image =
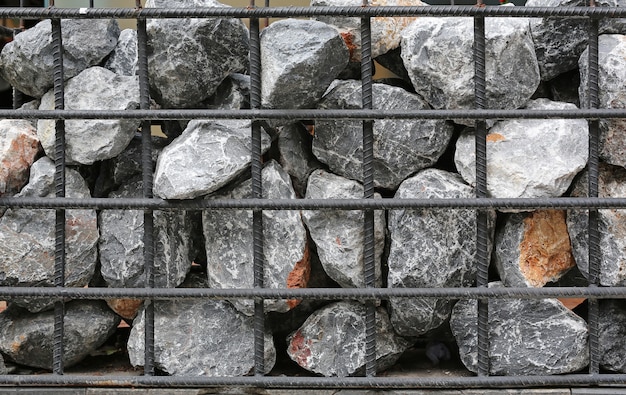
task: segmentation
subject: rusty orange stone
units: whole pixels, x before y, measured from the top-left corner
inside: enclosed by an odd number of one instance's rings
[[[302,259],[295,264],[293,270],[289,274],[287,278],[287,288],[306,288],[310,277],[311,266],[310,263],[310,254],[308,240],[305,245],[304,253]],[[300,304],[301,300],[291,299],[286,301],[290,309],[295,307]]]
[[[143,300],[135,299],[110,299],[106,301],[108,306],[116,313],[125,319],[131,320],[135,318],[141,305],[143,302]]]

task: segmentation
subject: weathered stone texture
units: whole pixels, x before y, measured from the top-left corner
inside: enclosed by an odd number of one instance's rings
[[[132,76],[136,75],[138,71],[138,59],[137,36],[137,31],[133,29],[125,29],[120,34],[116,45],[113,51],[103,66],[119,75]]]
[[[626,303],[622,300],[602,300],[600,303],[599,326],[599,345],[600,349],[598,353],[600,357],[600,363],[603,368],[615,372],[626,373]]]
[[[16,120],[4,119],[0,121],[0,197],[13,195],[21,190],[28,180],[29,169],[30,167],[41,150],[34,126],[29,121],[23,120]]]
[[[309,176],[313,171],[323,166],[312,153],[312,136],[304,125],[300,123],[291,123],[278,128],[277,146],[279,153],[279,161],[284,170],[288,172],[291,177],[295,191],[301,196],[305,196],[306,187]]]

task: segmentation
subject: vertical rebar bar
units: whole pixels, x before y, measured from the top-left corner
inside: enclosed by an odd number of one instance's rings
[[[474,78],[475,90],[475,109],[486,109],[486,74],[485,51],[485,19],[477,16],[474,20],[474,52],[475,74]],[[488,287],[488,279],[489,256],[488,251],[488,213],[484,210],[478,210],[476,217],[477,236],[476,243],[476,252],[477,268],[476,281],[477,287]],[[485,120],[477,120],[475,124],[476,185],[475,194],[477,198],[483,198],[487,196],[487,169],[486,124]],[[489,376],[489,346],[488,299],[478,299],[478,329],[477,333],[478,353],[478,376]]]

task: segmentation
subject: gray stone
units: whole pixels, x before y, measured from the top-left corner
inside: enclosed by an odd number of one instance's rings
[[[38,313],[30,313],[18,307],[11,306],[0,315],[0,351],[13,361],[23,365],[51,370],[53,362],[54,311],[49,311]],[[109,309],[103,301],[73,301],[65,304],[64,334],[63,341],[64,346],[63,361],[66,368],[79,362],[103,344],[114,332],[121,319]]]
[[[410,82],[410,78],[406,69],[403,62],[401,55],[401,48],[399,47],[384,54],[379,56],[375,59],[379,64],[387,69],[403,80]]]
[[[507,216],[502,227],[496,233],[494,255],[494,261],[502,281],[506,286],[519,287],[541,287],[550,282],[555,282],[560,278],[570,269],[576,266],[573,256],[565,216],[566,212],[559,210],[539,210],[529,213],[518,213]]]
[[[108,182],[115,186],[120,186],[142,174],[142,143],[141,138],[137,137],[132,139],[128,146],[118,155],[108,161],[106,167]],[[164,138],[152,136],[152,163],[153,169],[156,164],[158,157],[166,142]]]
[[[260,43],[262,69],[261,99],[263,107],[270,108],[314,108],[330,84],[348,64],[349,53],[340,35],[334,28],[321,22],[309,20],[287,19],[272,23],[261,32]]]
[[[65,109],[72,110],[130,110],[139,108],[139,81],[137,76],[121,76],[99,66],[95,66],[85,70],[65,83]],[[66,144],[66,163],[72,163],[89,164],[114,157],[121,153],[130,142],[140,124],[140,120],[125,119],[113,120],[101,120],[65,120]],[[54,158],[54,150],[56,131],[55,120],[39,120],[37,126],[37,132],[47,156]],[[54,110],[54,92],[50,91],[41,98],[40,110]]]
[[[365,287],[363,262],[364,254],[364,211],[322,210],[318,211],[306,210],[302,214],[312,239],[315,243],[318,255],[326,273],[335,281],[343,287]],[[346,179],[323,170],[316,170],[309,178],[306,194],[306,199],[352,199],[363,198],[363,186],[355,181]],[[375,211],[374,218],[374,257],[376,268],[376,286],[381,287],[381,258],[385,243],[385,213],[381,211]],[[375,194],[375,198],[381,198],[380,194]]]
[[[598,213],[598,227],[600,234],[599,246],[601,251],[599,283],[604,286],[626,286],[626,258],[623,253],[626,249],[626,221],[622,210],[608,209],[600,209]],[[568,210],[567,222],[575,260],[580,271],[588,278],[589,269],[588,214],[587,210]],[[599,171],[598,190],[599,197],[612,198],[626,198],[626,170],[621,167],[601,164]],[[587,173],[585,172],[576,182],[571,193],[572,197],[587,197]]]
[[[476,271],[476,211],[467,209],[418,209],[416,210],[390,210],[388,221],[391,242],[388,260],[388,288],[452,287],[469,287],[474,282]],[[450,300],[432,298],[416,299],[398,298],[390,300],[391,321],[396,332],[404,336],[418,336],[438,327],[448,319],[452,306]],[[394,197],[399,199],[408,198],[430,199],[437,198],[470,198],[475,196],[473,189],[465,183],[458,175],[435,169],[425,169],[402,183]],[[491,211],[489,217],[490,238],[491,242],[495,214]]]
[[[405,16],[403,17],[376,17],[371,19],[371,50],[373,58],[383,54],[400,46],[401,35],[401,31],[418,18]],[[319,16],[316,19],[333,26],[339,31],[350,51],[350,58],[351,62],[360,62],[361,58],[361,33],[360,18],[348,18],[341,16]],[[369,6],[426,6],[429,5],[419,0],[372,0],[367,2]],[[349,6],[358,7],[362,5],[362,0],[311,0],[310,6]]]
[[[35,128],[29,121],[21,120],[1,119],[0,124],[0,197],[5,196],[11,196],[18,192],[27,183],[29,169],[40,151],[40,147]]]
[[[416,92],[424,97],[429,104],[436,109],[474,109],[473,18],[448,18],[420,17],[402,32],[401,56]],[[523,106],[534,93],[540,82],[539,70],[527,18],[487,18],[485,22],[486,48],[486,93],[486,108],[497,109],[514,109]],[[473,120],[458,120],[458,122],[473,126]]]
[[[254,348],[253,319],[237,311],[232,305],[225,301],[200,299],[185,299],[181,300],[155,301],[155,366],[168,374],[178,376],[212,376],[217,377],[249,375],[254,371]],[[145,315],[142,311],[135,320],[127,345],[131,365],[140,366],[144,364]],[[265,353],[265,373],[269,373],[275,362],[276,354],[271,333],[266,332],[264,337]]]
[[[238,177],[251,165],[251,122],[246,120],[221,120],[217,121],[203,120],[194,120],[189,123],[183,134],[175,139],[171,144],[164,148],[158,159],[154,179],[154,195],[167,199],[190,199],[209,194],[218,190]],[[262,129],[262,152],[268,151],[270,145],[270,138]]]
[[[0,283],[4,286],[54,286],[55,218],[55,210],[21,209],[9,209],[0,220]],[[97,257],[98,228],[95,210],[78,210],[72,209],[66,211],[66,233],[65,248],[66,252],[65,283],[67,287],[82,287],[88,284],[94,273]],[[55,169],[54,164],[48,157],[43,157],[33,164],[30,171],[30,181],[15,197],[55,197],[54,178]],[[74,169],[66,168],[66,198],[90,198],[89,189],[81,176]],[[53,305],[49,300],[32,299],[14,300],[34,312]]]
[[[599,73],[598,77],[599,89],[598,94],[599,108],[613,108],[622,109],[626,108],[626,87],[624,83],[626,79],[626,35],[599,35]],[[611,164],[626,167],[626,119],[601,120],[600,151],[600,158],[604,161]],[[579,90],[581,106],[588,107],[588,50],[584,51],[579,60],[581,80]]]
[[[277,144],[279,155],[279,161],[284,170],[291,176],[295,191],[301,196],[305,196],[306,187],[309,176],[313,171],[323,166],[312,153],[312,136],[304,125],[300,123],[292,123],[278,128],[278,133]]]
[[[622,300],[600,300],[599,328],[599,348],[600,363],[602,367],[608,370],[616,372],[626,373],[626,303]]]
[[[99,241],[99,250],[102,276],[110,287],[145,287],[144,258],[144,244],[143,240],[144,230],[144,211],[132,210],[105,210],[100,213],[100,225],[101,237]],[[179,286],[185,278],[191,266],[191,240],[192,218],[186,211],[154,211],[153,216],[154,222],[154,254],[153,269],[155,286],[161,288]],[[124,185],[118,190],[110,194],[108,198],[134,198],[142,196],[142,181],[135,181]]]
[[[155,100],[165,108],[183,108],[195,106],[213,94],[217,87],[230,73],[245,71],[248,63],[248,30],[241,20],[233,18],[214,18],[154,19],[147,21],[148,47],[148,65],[151,92]],[[227,7],[215,0],[147,0],[145,8],[176,8]]]
[[[361,374],[365,364],[365,306],[357,302],[351,301],[340,301],[327,306],[317,311],[308,318],[302,326],[288,337],[288,345],[287,352],[290,358],[306,370],[326,376],[346,377]],[[380,306],[376,311],[376,352],[377,370],[382,371],[392,366],[403,352],[411,345],[409,341],[395,334],[390,324],[387,312]]]
[[[583,319],[572,312],[556,299],[505,299],[496,298],[489,301],[488,330],[490,375],[546,375],[572,373],[584,368],[589,362],[587,325]],[[459,354],[464,365],[471,371],[476,372],[478,355],[477,348],[477,300],[461,300],[454,306],[450,321],[450,326],[459,346]],[[489,287],[502,287],[501,283],[491,283]]]
[[[135,76],[138,72],[138,59],[137,36],[137,31],[133,29],[125,29],[120,34],[116,45],[113,51],[103,66],[117,74],[127,76]]]
[[[202,217],[207,259],[207,272],[211,288],[254,288],[252,210],[205,210]],[[263,210],[263,218],[264,288],[302,288],[306,287],[310,270],[306,231],[299,211],[291,210]],[[262,171],[263,199],[295,199],[296,196],[287,173],[274,161],[269,161]],[[251,181],[248,179],[231,190],[211,196],[210,199],[245,199],[251,197]],[[285,312],[297,305],[296,301],[286,300],[265,300],[265,311],[274,311]],[[238,310],[248,315],[254,315],[254,301],[236,299],[231,301]]]
[[[208,104],[209,108],[224,109],[230,109],[237,110],[250,108],[250,76],[237,73],[233,73],[228,76],[218,87],[214,95],[209,98]]]
[[[521,120],[513,119],[498,122],[489,130],[487,138],[487,191],[489,196],[500,198],[518,198],[557,197],[563,195],[569,187],[575,175],[586,166],[588,155],[588,123],[582,119],[529,119]],[[473,133],[463,133],[457,141],[455,156],[455,163],[460,175],[471,185],[475,185],[475,138]],[[525,108],[535,110],[577,109],[572,103],[553,102],[546,99],[538,99],[529,102]]]
[[[433,165],[444,152],[452,136],[453,124],[439,120],[402,120],[382,119],[374,122],[374,156],[373,161],[375,186],[383,188],[396,189],[403,180],[420,169]],[[332,172],[350,179],[362,181],[362,150],[363,130],[361,121],[345,120],[333,120],[331,121],[316,121],[313,145],[313,152],[319,160],[327,164]],[[373,108],[379,110],[417,110],[430,108],[420,96],[407,92],[401,88],[375,83],[373,87]],[[346,108],[350,109],[361,108],[361,82],[353,80],[335,82],[319,104],[319,108],[326,109]]]
[[[41,97],[54,85],[53,60],[53,48],[51,20],[47,19],[40,22],[34,27],[26,30],[16,36],[15,40],[9,43],[4,47],[0,56],[0,75],[20,91],[37,98]],[[108,20],[100,19],[83,19],[79,20],[61,20],[63,51],[64,76],[66,80],[75,76],[88,67],[99,64],[115,47],[120,31],[117,21],[112,19]]]

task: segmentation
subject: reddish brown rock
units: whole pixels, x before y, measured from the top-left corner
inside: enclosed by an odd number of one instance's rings
[[[305,245],[304,252],[302,259],[296,263],[293,269],[289,274],[287,278],[287,288],[306,288],[309,282],[311,272],[310,255],[310,250],[308,240]],[[291,299],[286,301],[290,309],[292,309],[300,304],[301,300],[295,299]]]
[[[135,318],[144,300],[134,299],[110,299],[106,301],[108,306],[118,315],[125,319],[131,320]]]
[[[36,128],[29,122],[25,120],[13,120],[5,119],[0,121],[0,197],[6,195],[12,195],[20,191],[23,186],[28,182],[29,173],[29,169],[37,156],[41,149],[36,133]]]

